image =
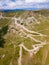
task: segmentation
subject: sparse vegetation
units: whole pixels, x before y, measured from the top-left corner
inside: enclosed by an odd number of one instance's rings
[[[49,10],[42,10],[40,11],[24,11],[10,12],[1,12],[3,17],[0,18],[0,65],[19,65],[19,63],[22,63],[22,65],[49,65]],[[32,53],[33,54],[30,58],[30,51],[27,50],[35,49],[31,46],[33,45],[40,44],[42,43],[43,45],[42,41],[43,42],[45,43],[46,41],[46,45],[42,47],[40,47],[40,48],[36,50]],[[15,25],[15,19],[17,21]],[[19,56],[22,54],[22,58]],[[36,55],[34,52],[37,52]],[[21,60],[20,61],[20,62],[17,61]],[[18,21],[19,19],[19,23]],[[22,53],[21,52],[22,50]]]

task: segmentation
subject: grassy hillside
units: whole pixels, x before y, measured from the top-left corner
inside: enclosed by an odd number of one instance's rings
[[[28,51],[26,51],[23,47],[22,50],[21,65],[49,65],[49,10],[41,10],[39,11],[25,11],[11,12],[0,12],[0,65],[18,65],[19,63],[18,59],[20,58],[20,53],[19,55],[20,51],[20,44],[22,44],[23,42],[23,44],[26,48],[30,50],[31,49],[33,48],[32,45],[39,44],[41,44],[43,42],[47,44],[42,47],[41,46],[39,50],[36,54],[32,53],[33,54],[30,58],[30,55]],[[15,19],[17,23],[15,25]],[[33,32],[34,30],[34,33],[31,33],[31,30]],[[39,35],[42,34],[41,36]],[[28,38],[27,36],[28,34]]]

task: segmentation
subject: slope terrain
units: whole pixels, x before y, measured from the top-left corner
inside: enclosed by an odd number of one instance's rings
[[[0,65],[49,65],[49,10],[41,10],[39,11],[24,11],[10,12],[0,12]]]

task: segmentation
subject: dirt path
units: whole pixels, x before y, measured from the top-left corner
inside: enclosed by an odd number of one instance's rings
[[[32,45],[33,49],[29,49],[24,46],[23,43],[19,45],[20,49],[19,52],[18,65],[22,65],[22,48],[24,48],[24,50],[28,52],[30,55],[31,57],[32,55],[37,53],[41,47],[42,47],[47,43],[45,41],[43,42],[39,40],[37,40],[30,35],[29,35],[25,33],[27,36],[28,37],[31,39],[32,39],[36,42],[40,42],[40,44],[38,44]],[[30,34],[34,33],[39,35],[42,36],[46,36],[46,35],[33,31],[29,30],[26,28],[24,28],[26,27],[22,25],[17,23],[17,21],[18,19],[14,17],[15,18],[13,18],[15,22],[15,26],[22,28],[21,29],[26,31],[30,33]],[[20,21],[21,21],[21,20],[20,19]],[[22,30],[22,32],[23,32],[23,31]]]
[[[18,18],[17,20],[17,18],[13,18],[15,21],[15,25],[22,28],[24,30],[30,33],[34,33],[40,35],[40,36],[44,36],[46,35],[33,31],[29,30],[26,28],[24,28],[26,27],[22,25],[17,23]],[[21,22],[21,19],[20,20]]]
[[[23,43],[19,45],[20,48],[19,53],[18,64],[18,65],[22,65],[22,48],[30,54],[30,57],[32,57],[32,55],[37,53],[41,47],[42,47],[47,44],[45,43],[47,42],[41,42],[41,44],[38,44],[32,45],[33,49],[29,49],[25,47]]]
[[[34,36],[38,36],[37,35],[44,37],[42,36],[47,36],[43,34],[38,32],[32,31],[28,29],[24,26],[18,23],[17,24],[17,20],[20,20],[20,22],[24,20],[20,18],[22,17],[19,18],[13,17],[10,19],[15,21],[12,22],[14,22],[16,27],[20,27],[21,32],[23,32],[26,36],[27,37],[28,37],[36,42],[37,42],[41,43],[39,44],[32,45],[33,49],[29,49],[25,47],[23,43],[22,42],[19,46],[20,48],[19,52],[18,65],[22,65],[22,48],[30,54],[30,58],[33,54],[36,54],[39,50],[39,49],[45,45],[46,45],[46,41],[43,42],[34,38],[33,35],[33,33],[38,34]],[[0,16],[0,17],[4,19],[4,18],[8,19],[8,17],[6,17]],[[36,23],[38,23],[38,22],[34,17],[32,18],[36,20]],[[27,32],[29,32],[29,34],[25,33],[24,30]],[[14,47],[14,54],[15,52],[15,45]],[[9,18],[10,18],[10,17],[9,16]],[[14,30],[15,30],[15,29],[14,28]]]
[[[19,53],[18,64],[18,65],[22,65],[21,60],[22,62],[22,48],[20,44],[19,46],[20,48]]]

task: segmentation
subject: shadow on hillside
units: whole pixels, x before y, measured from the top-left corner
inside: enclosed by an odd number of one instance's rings
[[[3,49],[5,42],[4,35],[7,33],[8,27],[9,26],[6,26],[0,29],[0,47],[2,47]]]

